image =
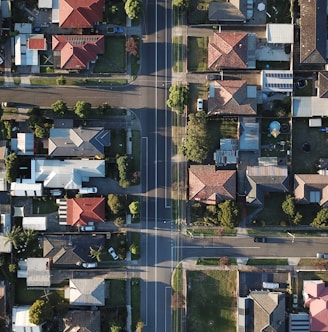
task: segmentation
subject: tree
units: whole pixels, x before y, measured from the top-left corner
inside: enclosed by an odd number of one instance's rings
[[[126,42],[125,46],[126,52],[130,54],[130,55],[137,56],[138,52],[138,44],[134,37],[130,37]]]
[[[43,138],[47,136],[48,135],[48,131],[45,127],[37,125],[35,125],[34,132],[35,136],[39,138]]]
[[[28,113],[29,113],[29,117],[28,122],[30,127],[33,129],[38,125],[38,126],[43,127],[45,122],[45,118],[44,118],[42,110],[38,107],[33,107],[35,108],[30,109]]]
[[[98,261],[96,262],[100,262],[101,260],[101,256],[103,248],[101,245],[97,248],[99,249],[95,249],[90,246],[89,248],[90,250],[90,257],[93,258],[94,258]]]
[[[207,206],[206,206],[204,215],[203,220],[205,225],[211,226],[219,224],[218,223],[218,214],[217,207],[214,205],[209,205]]]
[[[132,243],[129,248],[130,252],[134,255],[139,255],[140,251],[140,249],[139,245],[135,244],[137,243]]]
[[[136,19],[138,19],[140,14],[141,14],[142,8],[142,4],[140,0],[127,0],[124,7],[127,15],[131,20]]]
[[[57,101],[51,105],[51,107],[54,113],[58,114],[59,116],[63,116],[68,112],[68,108],[66,102],[63,101],[63,100],[59,100]]]
[[[173,0],[173,6],[179,8],[179,9],[184,10],[188,8],[190,4],[189,0]]]
[[[51,319],[53,315],[52,307],[51,307],[50,303],[44,300],[36,300],[29,310],[29,320],[32,324],[39,325],[40,325],[47,320]]]
[[[22,234],[21,232],[22,241],[23,241],[25,245],[27,245],[36,239],[37,234],[35,230],[31,229],[26,229],[28,230],[23,230]]]
[[[13,263],[10,263],[8,267],[8,271],[11,273],[16,273],[17,271],[17,265]]]
[[[114,224],[118,227],[122,227],[124,225],[125,221],[122,217],[118,217],[114,219]]]
[[[218,205],[219,208],[218,217],[220,221],[221,226],[227,229],[231,229],[238,225],[239,210],[236,202],[231,200],[228,200]]]
[[[183,114],[184,108],[188,103],[189,95],[189,89],[181,84],[173,84],[169,89],[169,97],[167,101],[167,105],[179,114]]]
[[[15,247],[13,248],[18,249],[21,243],[22,235],[22,228],[19,226],[13,226],[11,230],[11,231],[6,233],[5,236],[7,239],[5,243],[6,244],[10,242]]]
[[[121,187],[125,188],[129,186],[130,185],[131,167],[131,158],[127,156],[119,156],[117,159],[117,163],[119,175],[119,183]]]
[[[295,202],[295,198],[290,195],[287,195],[285,200],[282,204],[282,209],[285,214],[288,215],[289,221],[290,223],[297,224],[301,221],[302,217],[302,215],[298,212],[296,211]]]
[[[109,104],[105,102],[106,103],[104,103],[98,107],[97,112],[100,115],[104,115],[108,113],[109,113],[112,108]]]
[[[140,202],[138,201],[134,201],[130,203],[129,208],[131,214],[134,215],[138,215],[140,212]]]
[[[92,110],[91,108],[91,104],[87,102],[83,101],[77,101],[74,107],[73,108],[76,115],[81,118],[85,118],[89,116],[90,115]]]
[[[18,162],[16,153],[12,153],[5,157],[6,175],[6,181],[9,183],[16,181],[17,176],[17,172]]]
[[[110,194],[109,193],[107,202],[110,209],[114,215],[116,215],[123,212],[125,210],[126,204],[126,200],[125,196],[121,195]]]
[[[327,226],[328,216],[328,208],[322,208],[317,214],[316,216],[310,225],[313,227],[318,227],[318,228],[322,227],[326,227]]]
[[[229,258],[230,257],[224,256],[220,258],[219,261],[220,266],[226,266],[231,265],[231,262]]]
[[[187,126],[187,133],[186,138],[184,142],[183,149],[183,153],[187,159],[197,163],[201,163],[207,156],[210,149],[210,137],[207,128],[207,121],[205,112],[198,112],[195,114],[189,114],[189,120]]]
[[[122,328],[121,324],[118,322],[114,321],[110,323],[110,331],[113,332],[120,332]]]

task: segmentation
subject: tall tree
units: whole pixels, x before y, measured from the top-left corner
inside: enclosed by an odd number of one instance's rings
[[[293,196],[289,195],[287,195],[285,200],[282,204],[282,209],[284,213],[288,216],[289,220],[290,223],[297,224],[301,221],[302,217],[302,215],[298,212],[296,210],[295,203],[295,199]]]
[[[110,194],[109,193],[107,202],[109,207],[113,214],[117,215],[117,214],[121,213],[125,210],[126,204],[126,200],[125,196],[121,195]]]
[[[10,242],[15,247],[13,248],[18,249],[21,243],[22,237],[22,228],[19,226],[13,226],[11,230],[11,231],[6,233],[5,236],[7,239],[5,243],[6,244]]]
[[[167,101],[167,105],[179,114],[183,114],[184,108],[188,103],[189,95],[189,91],[187,87],[182,85],[183,84],[173,84],[169,89],[169,97]]]
[[[316,216],[310,225],[313,227],[325,227],[327,226],[328,218],[328,208],[322,208],[317,214]]]
[[[66,102],[63,101],[63,100],[59,100],[57,101],[51,105],[51,107],[54,113],[58,114],[59,116],[63,116],[67,113],[68,109]]]
[[[138,19],[141,13],[142,9],[142,2],[139,0],[127,0],[124,7],[127,15],[131,20],[136,19]]]
[[[201,163],[207,156],[210,149],[210,137],[207,128],[207,121],[205,112],[198,112],[195,114],[189,114],[189,120],[187,126],[187,133],[186,138],[183,145],[183,152],[187,159],[197,163]]]
[[[219,208],[218,217],[220,221],[222,227],[226,228],[231,229],[237,226],[238,224],[239,210],[237,205],[235,201],[229,200],[226,201],[218,205]]]
[[[29,320],[32,324],[39,325],[40,325],[47,320],[51,319],[53,315],[53,311],[51,306],[50,303],[44,300],[36,300],[31,307],[29,311]]]
[[[83,101],[77,101],[74,107],[74,110],[75,114],[81,118],[85,118],[89,116],[90,115],[92,110],[91,105],[90,103]]]
[[[134,201],[130,203],[129,208],[130,212],[132,215],[136,215],[140,213],[140,202],[138,201]]]
[[[101,260],[101,256],[103,248],[101,245],[96,249],[90,246],[89,248],[90,250],[90,257],[92,258],[94,258],[98,261],[96,262],[100,262]]]
[[[125,46],[126,50],[126,52],[130,54],[131,55],[136,56],[138,53],[138,44],[134,37],[130,37],[126,42]]]
[[[173,0],[173,6],[178,8],[182,10],[184,10],[188,8],[190,4],[190,1],[188,0]]]

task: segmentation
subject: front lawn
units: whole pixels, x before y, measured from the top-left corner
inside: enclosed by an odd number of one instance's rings
[[[49,198],[46,197],[42,198],[34,198],[33,201],[33,214],[47,214],[55,212],[58,210],[58,206],[56,203],[56,199],[51,197]]]
[[[188,67],[188,71],[205,71],[207,68],[207,54],[208,42],[208,38],[204,37],[188,37],[187,59]]]
[[[173,46],[172,44],[173,50],[173,63],[172,68],[173,66],[173,71],[178,72],[182,72],[183,70],[182,58],[183,56],[183,48],[185,47],[183,43],[183,36],[177,36],[173,37]]]
[[[111,279],[106,281],[110,282],[109,283],[109,291],[108,306],[113,307],[121,307],[126,305],[126,280],[124,279]]]
[[[290,5],[290,1],[282,0],[268,0],[267,3],[266,10],[270,15],[271,16],[267,16],[267,23],[291,23]]]
[[[140,279],[138,278],[131,278],[131,297],[132,317],[132,327],[133,329],[137,326],[136,325],[141,318],[140,315]]]
[[[126,39],[123,35],[118,37],[105,37],[105,53],[99,56],[96,62],[94,69],[94,73],[122,73],[126,72],[126,54],[125,47]]]
[[[190,3],[188,10],[188,17],[187,15],[188,23],[189,25],[196,24],[209,24],[212,22],[209,22],[208,17],[208,12],[209,4],[212,0],[205,0],[201,1],[197,0],[191,0]]]
[[[187,271],[188,289],[187,304],[188,308],[187,313],[187,320],[186,324],[188,332],[200,332],[198,331],[214,332],[221,331],[223,326],[225,332],[236,332],[236,313],[237,309],[236,298],[237,289],[236,282],[236,271],[223,271]]]
[[[272,266],[283,265],[288,265],[288,260],[283,258],[279,258],[281,259],[249,259],[247,263],[247,265],[268,265]]]
[[[320,158],[328,158],[328,134],[325,132],[320,132],[318,128],[309,128],[309,123],[307,118],[293,118],[293,127],[292,131],[293,135],[292,154],[292,164],[294,173],[304,173],[302,174],[311,173],[316,173],[317,171],[316,164]],[[322,127],[328,127],[328,118],[322,117]],[[310,148],[309,153],[303,150],[303,143],[308,143]]]

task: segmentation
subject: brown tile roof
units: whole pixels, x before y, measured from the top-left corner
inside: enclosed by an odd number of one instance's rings
[[[103,20],[103,16],[104,0],[59,0],[59,27],[66,28],[92,28],[95,22],[101,21]]]
[[[208,68],[212,69],[225,68],[247,68],[248,37],[247,33],[243,32],[214,32],[213,36],[210,39],[208,46]]]
[[[324,71],[326,72],[319,72],[318,77],[318,94],[320,98],[328,98],[328,72]]]
[[[294,179],[294,193],[297,203],[304,204],[312,203],[316,202],[322,206],[328,206],[328,176],[317,174],[295,174]]]
[[[75,331],[84,332],[100,332],[101,319],[100,318],[100,311],[91,310],[70,310],[63,319],[64,323],[64,328],[63,332],[71,332]]]
[[[62,69],[83,69],[88,68],[89,62],[97,60],[97,54],[103,54],[105,49],[105,45],[104,36],[100,35],[52,35],[52,50],[60,52],[61,61],[61,65],[60,65]]]
[[[215,204],[227,200],[236,200],[236,170],[216,170],[215,165],[192,165],[189,169],[189,200],[195,200],[200,201],[206,204]]]
[[[86,225],[90,222],[103,222],[105,218],[105,198],[95,197],[97,198],[75,198],[67,200],[67,225],[76,226]]]
[[[247,82],[244,80],[224,80],[222,81],[216,81],[210,84],[214,84],[214,97],[210,96],[208,99],[208,112],[210,115],[223,114],[250,115],[256,115],[257,111],[257,107],[256,98],[249,98],[247,95]]]
[[[46,39],[44,38],[28,38],[27,43],[27,47],[28,49],[41,50],[46,50],[47,48]]]
[[[304,64],[325,64],[326,62],[327,19],[326,13],[327,1],[325,0],[300,0],[300,62]]]

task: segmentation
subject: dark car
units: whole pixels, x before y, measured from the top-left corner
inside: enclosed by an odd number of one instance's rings
[[[254,237],[254,242],[258,242],[265,243],[267,242],[267,238],[265,237]]]
[[[210,81],[215,80],[221,80],[221,75],[219,74],[209,74],[206,76],[206,80]]]
[[[124,31],[123,27],[115,26],[113,29],[114,33],[123,33]]]

